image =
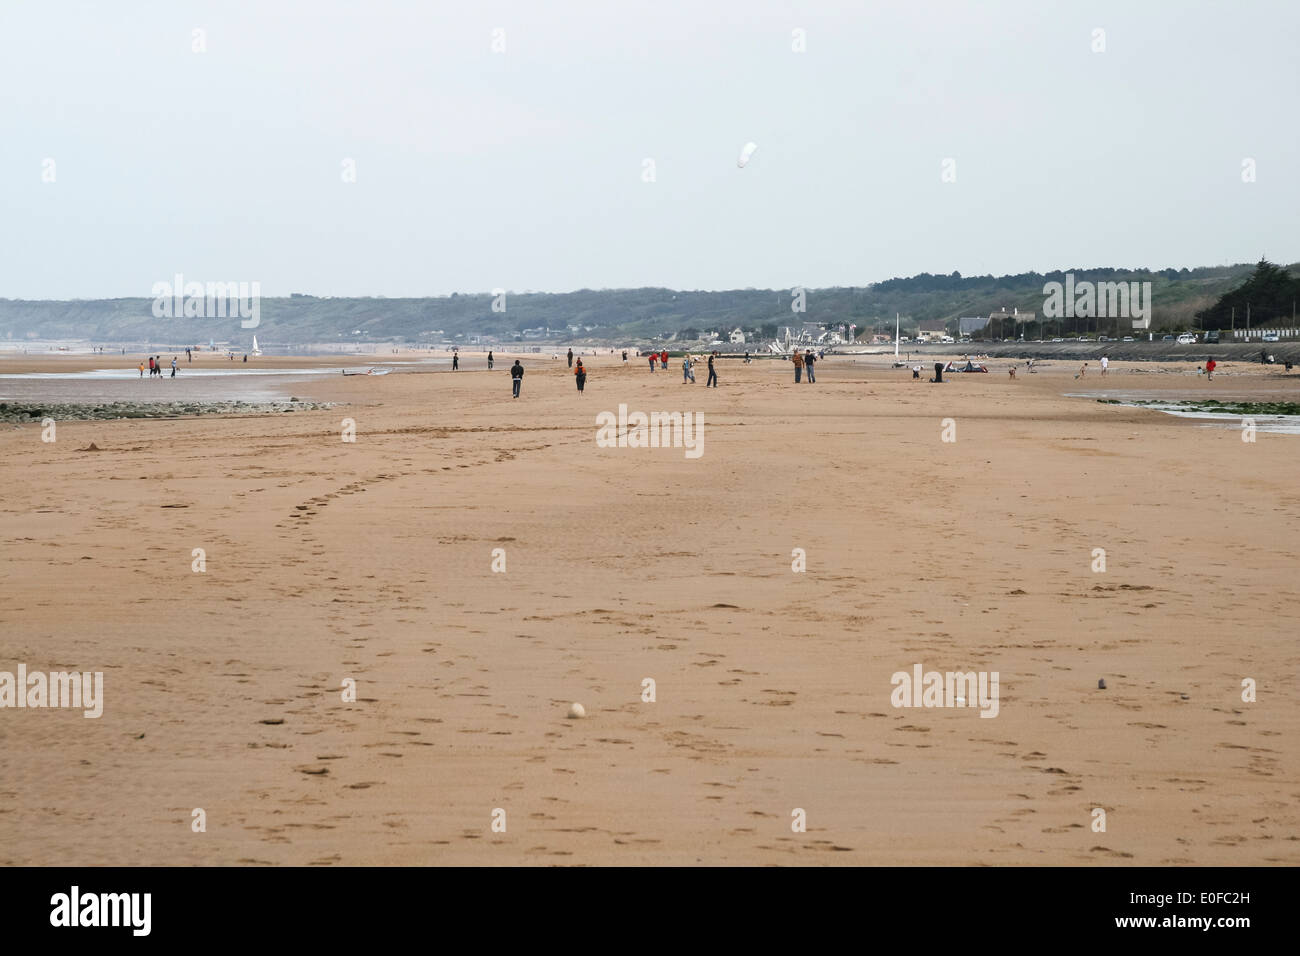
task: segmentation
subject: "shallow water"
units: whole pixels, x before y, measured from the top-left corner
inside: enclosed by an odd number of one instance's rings
[[[176,380],[198,377],[213,377],[245,375],[314,375],[340,374],[343,367],[325,368],[280,368],[250,367],[223,369],[197,369],[178,364]],[[149,378],[147,367],[142,377],[137,367],[61,372],[0,373],[0,379],[35,380],[39,379],[58,380],[116,380]],[[165,365],[163,378],[170,378],[170,367]]]
[[[1181,398],[1170,398],[1169,393],[1157,393],[1139,403],[1138,396],[1131,392],[1124,393],[1127,400],[1120,397],[1120,393],[1067,393],[1067,397],[1116,399],[1119,406],[1155,410],[1179,417],[1206,420],[1205,427],[1240,429],[1244,420],[1249,417],[1255,424],[1257,432],[1300,435],[1300,416],[1274,415],[1257,415],[1253,416],[1196,410],[1175,404],[1179,401],[1190,401],[1203,400],[1205,396],[1188,396]],[[1227,396],[1216,393],[1215,398],[1223,401]],[[1259,401],[1257,393],[1248,400]],[[1159,397],[1167,399],[1168,403],[1158,401]]]
[[[281,401],[293,397],[295,386],[306,378],[341,375],[341,368],[285,369],[266,368],[230,370],[178,368],[177,376],[171,379],[168,368],[162,377],[140,376],[137,369],[101,369],[77,372],[0,373],[0,400],[12,401],[61,403],[246,401],[251,402]]]

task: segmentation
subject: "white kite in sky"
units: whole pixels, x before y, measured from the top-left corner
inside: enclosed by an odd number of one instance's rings
[[[753,142],[748,142],[743,147],[737,162],[738,168],[744,168],[748,163],[757,148],[757,144]]]

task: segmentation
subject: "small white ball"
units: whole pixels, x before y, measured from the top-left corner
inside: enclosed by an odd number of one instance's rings
[[[582,704],[575,702],[571,704],[568,713],[568,717],[577,719],[585,717],[585,709]]]

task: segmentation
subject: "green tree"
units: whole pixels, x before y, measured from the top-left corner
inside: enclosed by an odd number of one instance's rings
[[[1254,324],[1291,316],[1295,303],[1300,297],[1300,280],[1290,274],[1286,269],[1262,259],[1244,284],[1224,294],[1213,306],[1195,314],[1203,329],[1228,329],[1232,323],[1232,314],[1235,309],[1237,325],[1244,326],[1248,307]]]

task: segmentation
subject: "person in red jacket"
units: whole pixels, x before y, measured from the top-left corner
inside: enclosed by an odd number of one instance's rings
[[[1207,360],[1205,368],[1209,380],[1212,380],[1213,373],[1217,365],[1216,361],[1212,357]]]

